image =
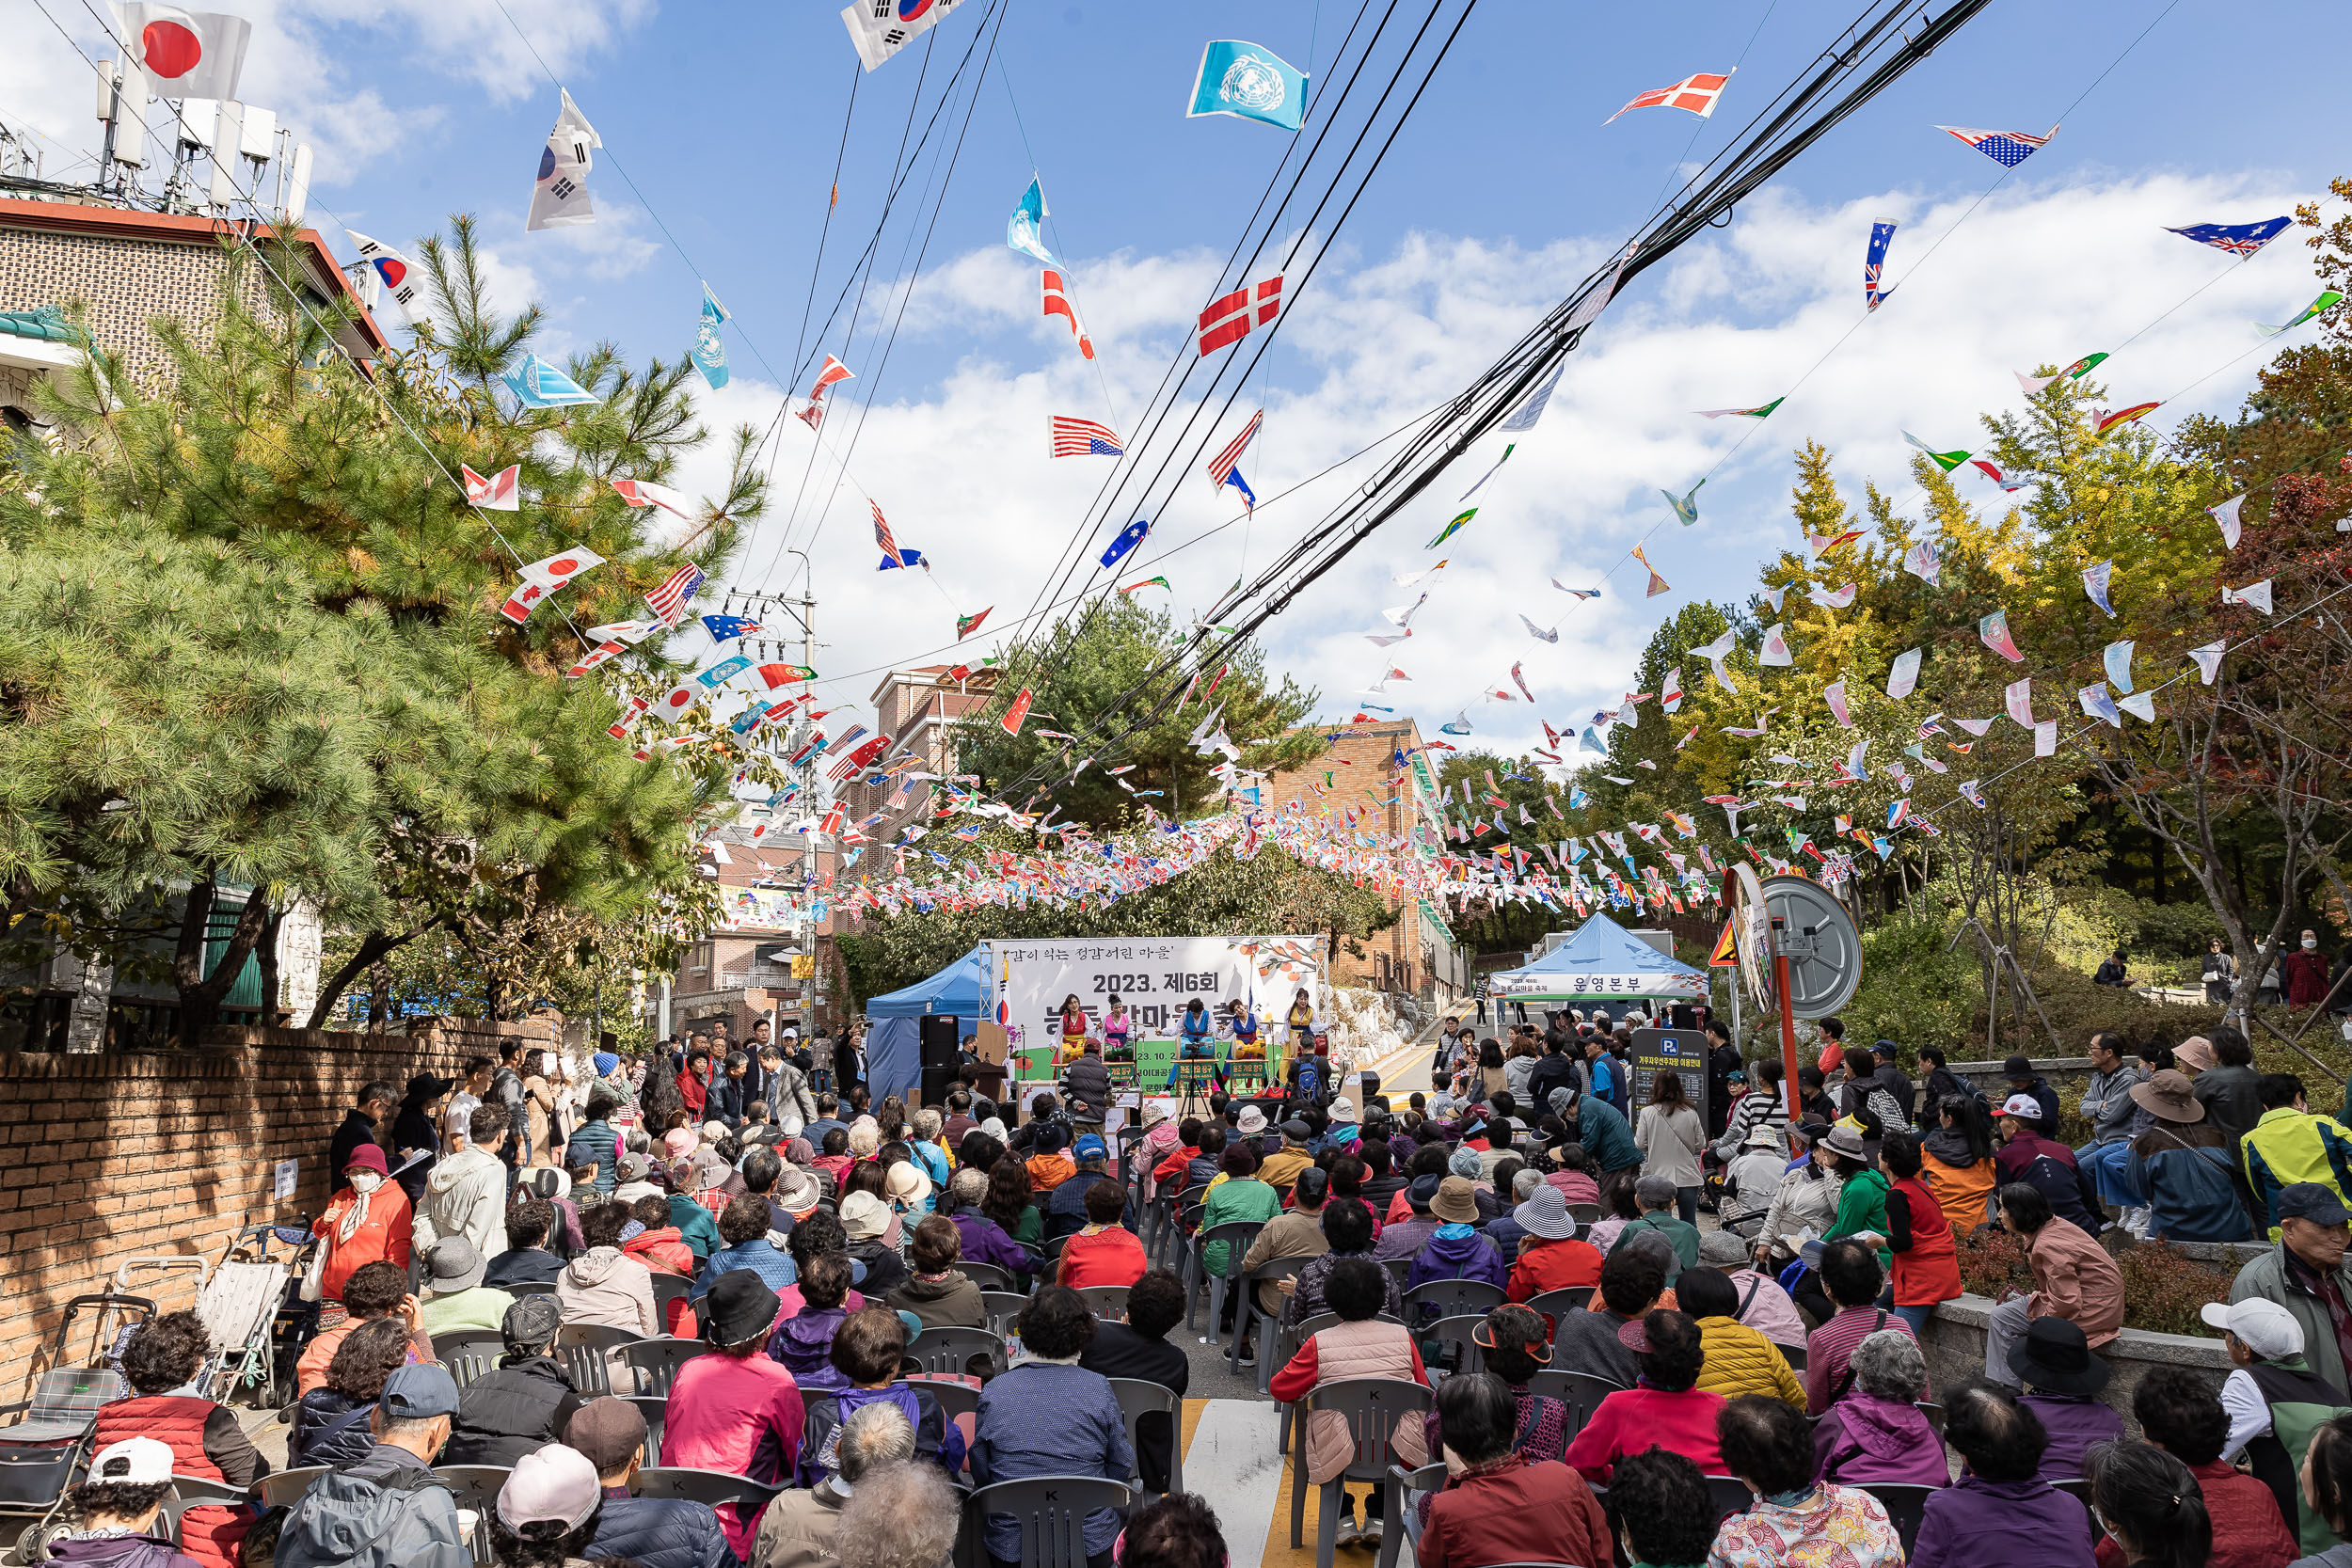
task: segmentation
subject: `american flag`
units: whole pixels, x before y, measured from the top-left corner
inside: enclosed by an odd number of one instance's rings
[[[706,581],[706,576],[698,566],[689,562],[656,589],[644,595],[645,601],[665,626],[674,627],[678,625],[687,602]]]
[[[878,502],[868,499],[873,516],[875,539],[886,560],[895,565],[903,567],[905,562]]]
[[[1691,112],[1703,119],[1709,118],[1731,73],[1700,72],[1668,87],[1641,93],[1610,118],[1605,124],[1636,108],[1650,107],[1674,107]]]
[[[1050,418],[1051,455],[1056,458],[1078,455],[1123,455],[1124,443],[1108,426],[1093,420],[1057,416]]]
[[[2052,139],[2059,127],[2054,123],[2049,132],[2039,135],[2021,132],[1993,131],[1944,126],[1935,127],[1967,143],[2007,168],[2013,168]]]
[[[1256,327],[1274,321],[1280,308],[1283,278],[1279,273],[1252,286],[1237,290],[1213,302],[1199,317],[1199,354],[1203,356],[1237,341]]]
[[[1263,412],[1263,407],[1254,413],[1242,430],[1212,461],[1206,470],[1214,486],[1221,487],[1226,483],[1243,455],[1261,429]]]

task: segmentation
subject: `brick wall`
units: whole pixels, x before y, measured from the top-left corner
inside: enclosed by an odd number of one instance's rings
[[[493,1054],[505,1038],[555,1045],[559,1024],[423,1021],[407,1037],[254,1027],[214,1030],[202,1051],[182,1053],[0,1053],[0,1403],[24,1398],[37,1354],[45,1356],[68,1298],[105,1288],[126,1256],[200,1256],[216,1262],[234,1231],[245,1224],[289,1223],[321,1212],[329,1195],[326,1148],[359,1086],[373,1078],[400,1085],[420,1069],[448,1073],[468,1055]],[[135,1278],[134,1289],[169,1309],[193,1304],[195,1272]],[[301,1161],[295,1196],[283,1203],[273,1200],[274,1166],[287,1157]]]
[[[1358,811],[1360,831],[1390,838],[1409,830],[1422,807],[1418,779],[1409,772],[1401,786],[1390,785],[1391,758],[1396,751],[1416,749],[1421,742],[1416,723],[1410,719],[1390,723],[1353,725],[1316,760],[1300,768],[1275,772],[1263,786],[1262,799],[1269,810],[1295,805],[1337,824],[1351,807]],[[1329,961],[1330,978],[1339,985],[1370,985],[1381,979],[1384,957],[1391,989],[1418,989],[1426,976],[1417,918],[1409,911],[1387,929],[1359,942],[1363,957],[1351,956],[1344,941]],[[1392,895],[1385,901],[1392,911],[1399,902]]]

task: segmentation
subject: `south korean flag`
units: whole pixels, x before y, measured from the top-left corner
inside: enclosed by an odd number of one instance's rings
[[[365,268],[375,283],[364,299],[372,311],[381,294],[389,295],[399,304],[406,319],[413,325],[423,325],[431,320],[430,299],[424,290],[422,276],[405,255],[369,236],[349,230],[345,230],[358,248],[356,266]]]
[[[593,166],[591,150],[601,146],[601,139],[570,98],[567,91],[563,91],[560,116],[541,154],[527,225],[528,230],[591,223],[595,217],[586,178]]]
[[[955,9],[961,0],[853,0],[840,13],[866,71],[871,71]]]

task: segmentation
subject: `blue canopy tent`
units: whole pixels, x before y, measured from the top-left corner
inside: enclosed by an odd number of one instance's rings
[[[1708,993],[1708,973],[1658,951],[1602,914],[1595,914],[1557,949],[1532,963],[1490,975],[1490,994],[1499,1000],[1518,1003],[1584,1004],[1642,998],[1705,1001]]]
[[[872,1023],[866,1040],[867,1081],[875,1101],[894,1094],[909,1099],[920,1084],[919,1019],[928,1016],[952,1016],[959,1021],[961,1033],[970,1033],[983,1016],[985,988],[980,948],[976,947],[943,970],[907,988],[868,1000],[865,1012]]]

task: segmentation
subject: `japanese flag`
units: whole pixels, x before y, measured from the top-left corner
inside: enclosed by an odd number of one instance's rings
[[[519,465],[516,464],[486,479],[465,465],[461,468],[469,503],[475,507],[487,510],[517,511]]]
[[[520,567],[519,574],[526,583],[541,586],[550,592],[563,586],[577,576],[605,562],[603,557],[582,546]]]
[[[235,100],[241,68],[252,27],[246,19],[224,14],[190,10],[170,4],[122,3],[114,7],[135,63],[144,71],[155,96],[167,99]]]
[[[704,689],[690,677],[670,689],[655,701],[652,709],[654,716],[667,721],[675,721],[705,696]]]

